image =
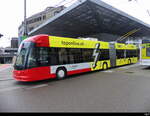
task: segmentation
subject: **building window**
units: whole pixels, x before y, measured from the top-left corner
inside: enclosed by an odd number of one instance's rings
[[[54,14],[55,15],[59,13],[61,11],[55,11]]]
[[[30,27],[29,30],[29,32],[33,30],[34,28],[35,27]]]
[[[46,19],[46,15],[44,15],[43,18],[44,21]]]

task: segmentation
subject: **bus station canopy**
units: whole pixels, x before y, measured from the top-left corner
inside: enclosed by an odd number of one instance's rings
[[[135,32],[130,36],[133,37],[142,37],[146,36],[150,37],[150,25],[145,23],[140,20],[129,15],[105,3],[100,0],[80,0],[80,2],[76,2],[76,3],[68,7],[53,17],[48,20],[43,24],[33,30],[29,33],[29,37],[30,36],[38,34],[47,34],[55,36],[72,37],[82,37],[99,33],[106,33],[118,35],[122,36],[129,32]]]

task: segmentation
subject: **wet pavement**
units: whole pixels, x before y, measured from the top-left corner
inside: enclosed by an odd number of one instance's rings
[[[133,64],[135,65],[130,65],[122,67],[115,68],[104,71],[100,71],[89,73],[79,75],[75,75],[67,78],[63,80],[48,80],[28,83],[15,81],[11,75],[12,67],[7,68],[4,70],[0,71],[0,78],[4,79],[0,83],[0,112],[149,112],[150,110],[150,68],[145,66],[141,66],[138,64]]]
[[[11,64],[2,64],[4,65],[0,65],[0,81],[10,80],[11,79],[12,80],[13,79],[12,76],[12,69],[13,69]]]

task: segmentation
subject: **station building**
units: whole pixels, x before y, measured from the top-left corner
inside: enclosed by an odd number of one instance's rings
[[[82,0],[78,1],[72,5],[66,8],[59,13],[53,17],[48,19],[47,21],[34,29],[30,32],[28,33],[30,37],[31,36],[39,34],[50,34],[48,35],[67,37],[80,38],[87,37],[98,38],[98,40],[105,41],[126,42],[124,41],[132,39],[131,40],[137,39],[139,40],[145,38],[150,38],[150,25],[132,16],[128,15],[128,14],[113,7],[100,0]]]

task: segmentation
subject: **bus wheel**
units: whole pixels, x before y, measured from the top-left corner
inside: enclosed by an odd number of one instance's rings
[[[56,72],[57,79],[62,79],[66,77],[67,75],[66,70],[63,68],[58,68]]]
[[[108,68],[108,67],[107,63],[104,63],[103,66],[103,70],[109,69]]]

